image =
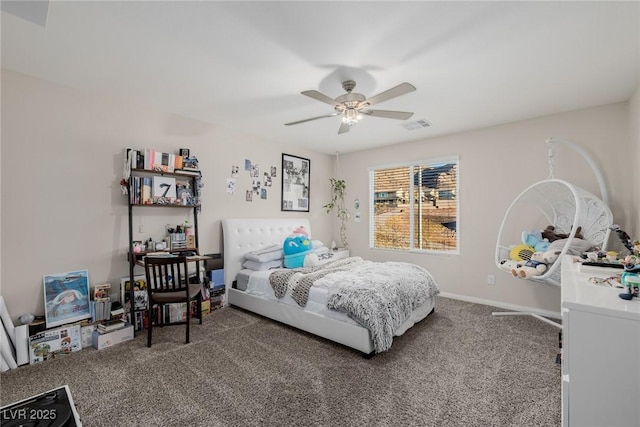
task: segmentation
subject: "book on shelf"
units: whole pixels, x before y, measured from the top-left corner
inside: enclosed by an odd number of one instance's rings
[[[143,177],[142,182],[141,198],[140,203],[143,204],[151,204],[153,200],[152,199],[152,177]]]
[[[182,169],[177,169],[173,172],[185,175],[194,176],[200,176],[201,174],[199,170],[200,169],[195,169],[187,168],[189,169],[181,168]]]
[[[180,169],[182,169],[183,165],[183,156],[181,155],[175,155],[174,168],[174,172]]]
[[[178,159],[176,154],[159,151],[152,149],[145,149],[143,168],[147,170],[162,172],[174,172],[176,165],[182,166],[182,159]]]
[[[108,320],[110,317],[111,300],[102,301],[98,301],[90,300],[89,303],[89,310],[91,315],[91,319],[94,321]]]
[[[185,157],[179,154],[164,152],[152,149],[138,150],[127,148],[127,158],[131,169],[143,170],[170,173],[193,173],[199,175],[199,171],[197,161],[194,157],[188,158],[185,163]]]
[[[125,313],[123,306],[120,305],[119,307],[111,310],[110,314],[112,319],[120,319]]]

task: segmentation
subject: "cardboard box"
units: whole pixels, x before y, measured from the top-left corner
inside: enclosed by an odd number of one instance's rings
[[[107,348],[117,344],[131,340],[134,338],[134,329],[132,324],[128,324],[125,327],[108,333],[100,334],[97,330],[93,332],[92,339],[92,343],[93,347],[99,350]]]
[[[73,326],[63,327],[43,331],[35,334],[29,337],[29,358],[30,364],[38,363],[53,358],[63,356],[82,349],[81,328],[78,324]]]

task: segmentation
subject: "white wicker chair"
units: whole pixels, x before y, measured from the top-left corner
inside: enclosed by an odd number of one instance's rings
[[[529,230],[532,224],[523,224],[523,219],[517,210],[535,211],[543,216],[547,225],[553,225],[556,232],[570,234],[557,261],[550,266],[542,275],[532,277],[528,280],[560,286],[561,258],[566,254],[575,238],[577,227],[580,226],[585,240],[605,251],[613,221],[612,214],[607,204],[607,191],[601,174],[593,160],[576,144],[570,141],[551,138],[546,141],[549,145],[549,159],[550,175],[548,179],[534,184],[523,191],[510,205],[503,219],[497,239],[495,258],[496,266],[500,267],[501,260],[510,258],[511,247],[519,243],[513,240],[513,230]],[[583,155],[592,168],[598,180],[603,200],[569,182],[553,178],[553,143],[562,143],[569,144]],[[560,325],[532,313],[514,312],[495,312],[494,315],[523,314],[532,315],[556,326]]]

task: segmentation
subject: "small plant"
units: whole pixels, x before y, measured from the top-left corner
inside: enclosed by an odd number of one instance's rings
[[[346,209],[344,200],[346,189],[346,182],[343,180],[334,178],[330,178],[332,197],[331,202],[323,206],[327,209],[327,214],[335,210],[336,215],[341,221],[340,235],[342,246],[348,249],[348,241],[346,233],[346,224],[350,216],[350,212]]]

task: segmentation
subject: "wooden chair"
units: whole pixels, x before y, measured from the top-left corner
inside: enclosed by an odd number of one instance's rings
[[[185,255],[177,257],[146,257],[144,262],[147,281],[148,303],[148,315],[149,321],[147,346],[151,348],[153,326],[163,326],[186,325],[186,343],[190,343],[191,302],[197,300],[197,317],[202,325],[202,307],[201,283],[189,283],[187,261]],[[187,303],[186,321],[164,322],[164,305],[173,303]],[[153,306],[157,306],[157,310]]]

